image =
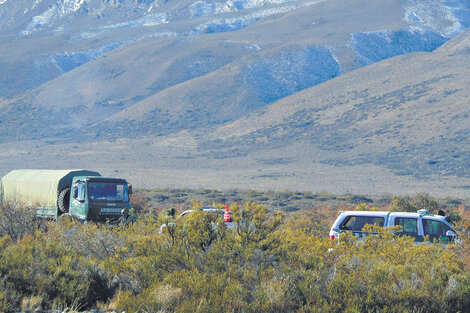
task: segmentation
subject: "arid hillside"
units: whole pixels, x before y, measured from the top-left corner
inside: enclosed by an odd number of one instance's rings
[[[469,196],[468,157],[468,95],[469,33],[465,30],[470,24],[469,4],[463,0],[450,2],[409,0],[370,1],[359,0],[291,1],[96,1],[66,0],[33,2],[5,0],[0,2],[0,174],[16,168],[91,168],[108,175],[123,175],[141,187],[181,187],[279,189],[366,193],[410,193],[425,191],[436,195]]]

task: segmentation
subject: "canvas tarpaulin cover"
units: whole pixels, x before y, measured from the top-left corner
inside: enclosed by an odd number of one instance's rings
[[[50,207],[56,207],[59,192],[65,188],[70,187],[73,177],[78,176],[102,176],[98,173],[93,171],[83,170],[33,170],[26,169],[22,170],[16,170],[12,171],[3,177],[0,183],[0,189],[2,200],[29,206]]]

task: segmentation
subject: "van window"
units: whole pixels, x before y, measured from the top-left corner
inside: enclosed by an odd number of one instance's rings
[[[342,230],[361,231],[364,227],[365,225],[370,224],[374,224],[380,227],[384,227],[384,218],[382,217],[370,216],[349,216],[343,223],[339,228]]]
[[[402,233],[404,234],[417,235],[418,231],[417,226],[417,219],[415,218],[405,218],[397,217],[395,220],[395,226],[402,226]]]

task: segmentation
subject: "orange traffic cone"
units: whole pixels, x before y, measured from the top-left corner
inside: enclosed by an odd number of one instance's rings
[[[224,222],[231,222],[229,207],[229,206],[227,203],[225,206],[224,218]]]

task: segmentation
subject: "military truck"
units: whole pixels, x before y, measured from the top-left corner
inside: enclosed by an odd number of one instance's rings
[[[98,172],[86,170],[44,170],[25,169],[11,171],[2,178],[0,184],[0,200],[19,205],[23,205],[37,208],[37,217],[58,219],[61,215],[67,215],[74,219],[85,221],[96,221],[123,222],[129,217],[130,197],[132,193],[132,186],[128,184],[126,180],[119,178],[102,177]]]

